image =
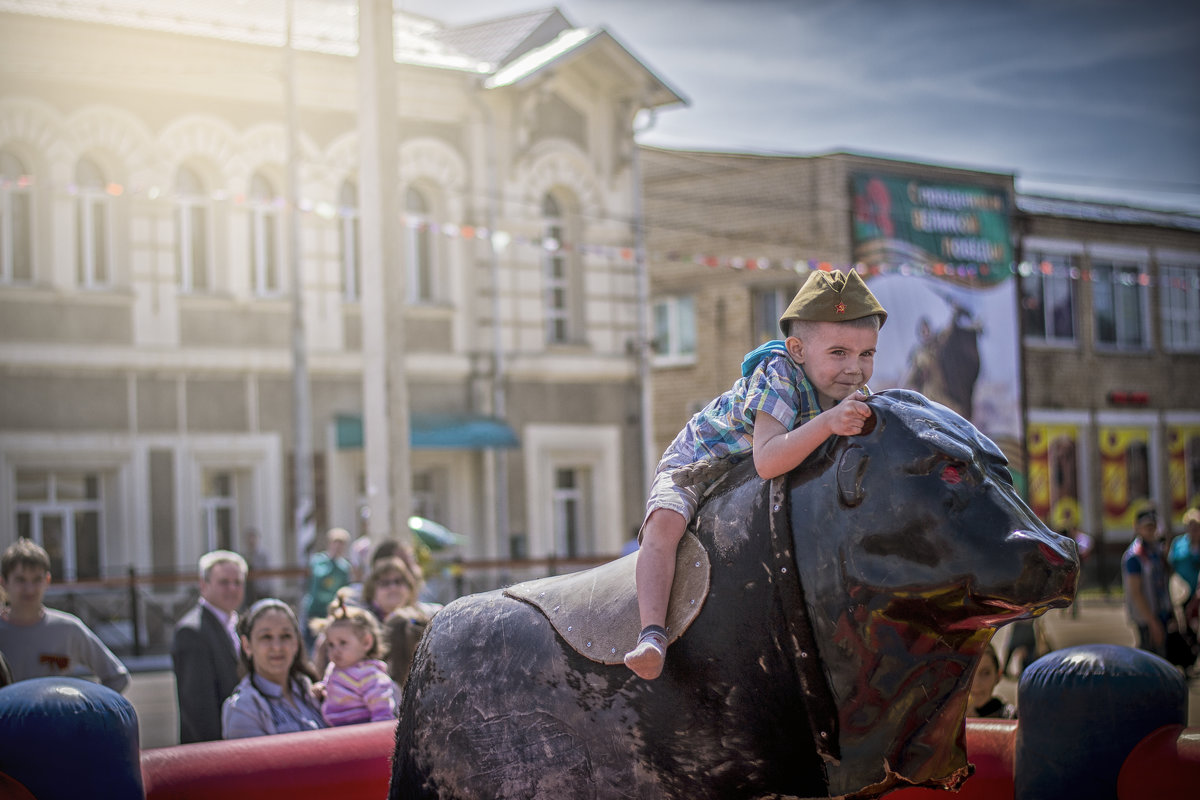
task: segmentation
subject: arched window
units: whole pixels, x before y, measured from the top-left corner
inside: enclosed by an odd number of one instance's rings
[[[357,186],[351,181],[347,179],[342,185],[339,195],[338,220],[339,246],[343,300],[347,302],[358,302],[361,297],[361,278],[360,233]]]
[[[280,215],[276,202],[277,194],[269,180],[260,173],[255,173],[251,180],[248,204],[250,219],[250,262],[252,266],[255,293],[262,296],[279,294],[281,290]]]
[[[434,300],[434,261],[435,255],[433,234],[431,228],[430,205],[424,192],[410,185],[406,192],[405,206],[407,214],[408,247],[406,252],[408,268],[408,293],[409,303],[426,303]]]
[[[6,151],[0,151],[0,283],[30,283],[33,277],[33,216],[32,176],[23,162],[16,156]]]
[[[176,254],[179,285],[182,292],[205,291],[211,288],[210,275],[211,266],[210,249],[210,208],[203,184],[198,175],[189,167],[180,167],[176,177],[175,189],[176,201]]]
[[[569,342],[572,337],[571,316],[574,294],[570,245],[566,219],[559,201],[550,193],[544,196],[542,207],[543,225],[543,246],[544,300],[547,343],[560,344]]]
[[[105,286],[111,281],[112,250],[112,216],[111,197],[106,190],[108,182],[98,165],[88,157],[82,157],[76,165],[75,182],[77,189],[77,278],[80,285],[87,287]]]

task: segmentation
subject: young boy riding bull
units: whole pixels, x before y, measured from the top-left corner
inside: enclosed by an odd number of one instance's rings
[[[642,629],[635,647],[623,657],[626,665],[644,680],[656,679],[663,670],[668,637],[665,626],[678,546],[699,504],[700,486],[691,476],[699,465],[720,460],[732,461],[751,451],[758,475],[769,480],[796,468],[829,436],[859,434],[872,412],[861,399],[869,393],[865,385],[872,375],[879,331],[888,315],[855,271],[813,271],[779,320],[784,339],[768,342],[748,355],[742,365],[743,378],[692,417],[665,452],[656,469],[640,536],[642,544],[636,568],[637,596]]]

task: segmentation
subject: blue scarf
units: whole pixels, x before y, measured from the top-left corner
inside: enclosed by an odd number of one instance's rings
[[[773,355],[789,356],[784,340],[772,340],[763,344],[745,356],[742,363],[742,377],[749,377],[761,362]]]

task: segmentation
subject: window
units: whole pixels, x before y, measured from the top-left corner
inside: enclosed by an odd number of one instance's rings
[[[562,557],[587,556],[618,551],[628,538],[621,491],[623,435],[620,425],[550,425],[528,424],[522,430],[522,455],[528,512],[525,527],[527,552],[534,558],[552,555]]]
[[[175,185],[176,201],[176,256],[179,287],[182,292],[203,292],[211,288],[210,275],[210,210],[202,182],[194,171],[186,167],[181,167],[178,172]]]
[[[1030,255],[1028,273],[1022,272],[1019,278],[1022,321],[1026,342],[1072,344],[1076,341],[1075,301],[1075,285],[1079,275],[1079,257],[1075,254],[1057,254],[1032,251]]]
[[[570,321],[574,292],[572,284],[570,247],[565,219],[559,202],[548,193],[543,200],[544,299],[547,343],[560,344],[568,343],[573,338]]]
[[[591,472],[588,467],[557,467],[554,472],[553,511],[554,538],[555,544],[554,554],[560,557],[572,558],[591,554],[593,547],[593,537],[590,529],[591,511],[590,494]]]
[[[112,252],[112,217],[111,198],[107,191],[107,181],[101,170],[91,159],[83,157],[76,166],[75,180],[77,189],[76,209],[77,265],[77,276],[79,284],[86,287],[106,286],[111,278]]]
[[[447,495],[446,489],[447,479],[445,468],[430,468],[413,471],[411,505],[412,514],[442,523],[446,520],[443,500]]]
[[[407,215],[407,258],[409,289],[408,293],[409,303],[427,303],[434,299],[434,266],[435,248],[430,213],[430,206],[424,193],[417,188],[409,187],[406,192],[405,204]]]
[[[1169,264],[1165,259],[1160,264],[1160,296],[1163,348],[1172,351],[1200,351],[1200,255],[1192,264],[1186,264],[1182,258]]]
[[[0,283],[28,283],[32,281],[33,239],[32,217],[33,213],[32,178],[29,171],[21,160],[9,152],[0,151]]]
[[[101,577],[101,479],[97,473],[18,470],[16,474],[16,532],[18,537],[29,538],[47,550],[51,561],[51,571],[54,578],[68,581]]]
[[[235,487],[234,472],[227,470],[205,470],[203,474],[203,495],[201,501],[201,532],[205,542],[206,552],[218,549],[234,549],[234,533],[237,529],[237,501]]]
[[[250,218],[250,260],[253,270],[254,292],[262,297],[281,293],[280,216],[276,200],[278,196],[270,182],[259,172],[252,177],[248,202]]]
[[[696,343],[696,333],[694,303],[694,298],[689,296],[663,298],[654,302],[654,328],[653,351],[656,364],[691,363],[695,361]]]
[[[1096,258],[1093,262],[1093,298],[1097,344],[1123,350],[1140,350],[1148,347],[1145,269],[1144,265],[1133,261]]]
[[[752,308],[753,340],[750,344],[753,348],[764,342],[781,338],[782,332],[779,326],[779,319],[783,314],[795,293],[792,289],[777,288],[755,291],[752,296]]]
[[[340,261],[341,265],[342,295],[345,302],[358,302],[361,297],[360,227],[359,220],[357,188],[353,182],[347,180],[343,184],[339,195],[338,224]]]

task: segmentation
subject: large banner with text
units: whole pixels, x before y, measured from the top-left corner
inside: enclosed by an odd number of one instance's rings
[[[1010,192],[993,187],[934,183],[885,175],[852,175],[854,211],[854,258],[870,276],[870,287],[890,314],[878,345],[872,390],[900,387],[912,388],[960,413],[1000,446],[1008,458],[1019,485],[1025,481],[1015,280],[1011,267]]]
[[[921,272],[933,272],[952,282],[997,283],[1010,277],[1013,258],[1011,231],[1011,205],[1009,191],[992,187],[927,182],[909,178],[867,174],[853,175],[854,229],[854,260],[866,264],[910,265]]]

